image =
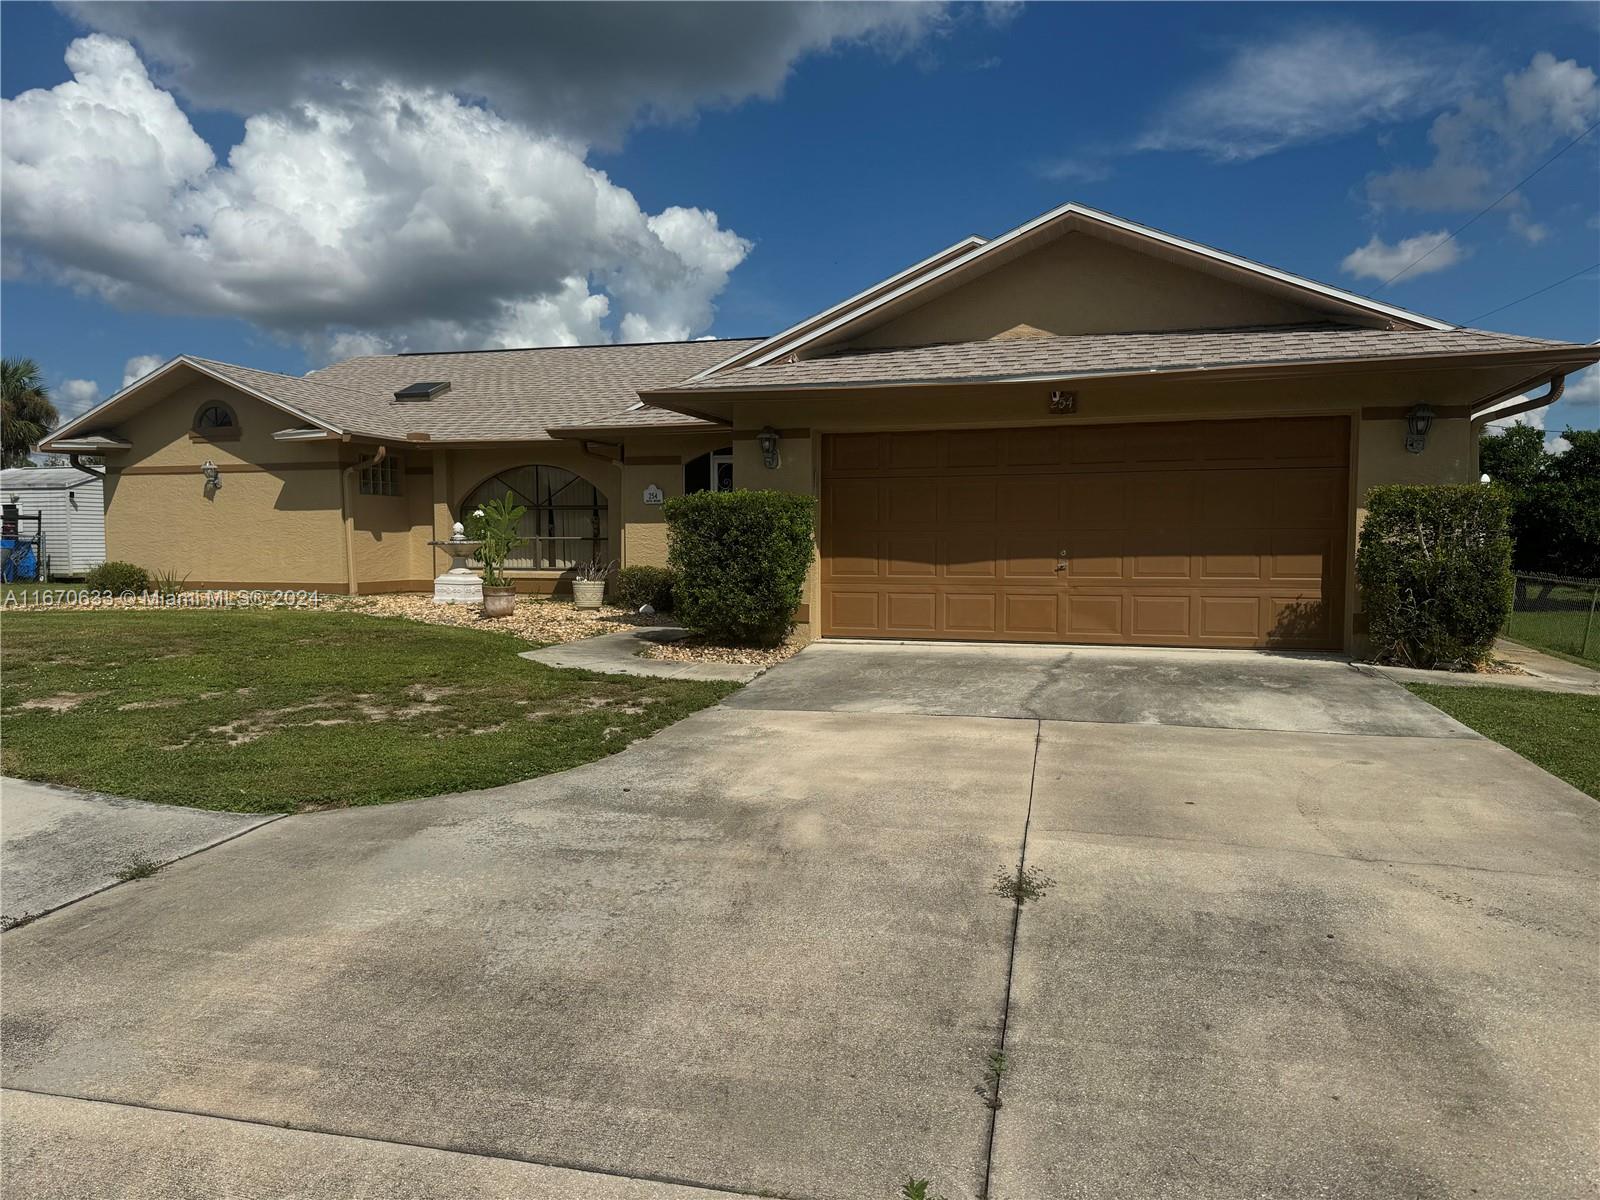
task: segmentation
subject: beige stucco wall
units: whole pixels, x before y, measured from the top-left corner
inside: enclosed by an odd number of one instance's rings
[[[1024,325],[1052,334],[1070,334],[1203,328],[1316,321],[1322,314],[1299,304],[1080,233],[1069,233],[858,337],[853,344],[865,347],[902,346],[989,338]]]
[[[719,431],[710,433],[684,434],[644,434],[625,438],[625,457],[621,467],[622,565],[666,566],[668,549],[667,528],[661,505],[645,504],[645,490],[652,485],[662,491],[664,501],[682,495],[684,488],[684,462],[731,444],[728,433]]]
[[[206,382],[184,386],[163,402],[121,422],[119,432],[134,444],[130,451],[109,456],[105,488],[107,556],[188,577],[195,583],[301,586],[343,591],[345,581],[337,446],[274,442],[270,433],[296,423],[279,411],[217,384]],[[195,441],[188,435],[196,412],[204,403],[226,402],[235,412],[240,434],[237,440]],[[199,466],[209,459],[222,468],[222,487],[213,493],[206,490]]]

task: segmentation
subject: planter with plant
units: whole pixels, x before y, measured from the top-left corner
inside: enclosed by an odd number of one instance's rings
[[[468,537],[482,543],[475,556],[483,565],[483,616],[494,618],[512,615],[515,602],[514,589],[505,574],[505,564],[510,555],[527,540],[520,534],[519,525],[527,510],[507,495],[483,503],[468,516],[465,522]]]
[[[580,609],[599,609],[602,604],[607,580],[616,566],[615,561],[596,559],[576,565],[573,582],[574,605]]]

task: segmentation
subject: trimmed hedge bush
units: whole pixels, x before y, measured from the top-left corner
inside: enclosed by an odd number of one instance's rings
[[[130,592],[141,594],[149,589],[149,575],[146,570],[130,563],[118,561],[108,561],[90,570],[84,578],[83,587],[88,590],[117,593]]]
[[[613,602],[619,606],[634,610],[648,604],[658,612],[670,612],[673,607],[674,572],[667,568],[648,566],[632,566],[621,569],[612,580]]]
[[[1511,609],[1513,584],[1508,499],[1499,488],[1479,485],[1435,486],[1389,485],[1371,489],[1366,498],[1367,513],[1356,558],[1357,578],[1375,659],[1411,666],[1448,669],[1472,666],[1485,660]]]
[[[663,508],[669,527],[669,562],[676,575],[674,590],[675,613],[683,626],[712,639],[734,645],[776,646],[788,635],[812,559],[815,499],[788,492],[739,490],[730,492],[701,492],[669,500]]]

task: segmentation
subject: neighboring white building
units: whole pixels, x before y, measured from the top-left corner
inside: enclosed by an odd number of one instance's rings
[[[106,559],[103,480],[72,467],[5,468],[0,474],[0,504],[15,504],[24,517],[40,514],[42,578],[81,577]],[[27,520],[20,531],[26,536],[32,536],[33,524]]]

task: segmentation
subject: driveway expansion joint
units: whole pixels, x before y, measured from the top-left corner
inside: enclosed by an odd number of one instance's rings
[[[751,1197],[761,1200],[810,1200],[802,1196],[768,1190],[754,1191],[745,1188],[652,1173],[633,1173],[557,1159],[551,1159],[405,1139],[387,1138],[312,1125],[256,1119],[212,1111],[164,1105],[141,1101],[120,1100],[7,1085],[0,1092],[12,1092],[52,1099],[64,1100],[198,1118],[375,1144],[461,1155],[468,1157],[517,1163],[609,1178],[701,1190],[711,1195]]]
[[[1008,948],[1006,976],[996,1053],[999,1062],[1003,1064],[1006,1050],[1020,919],[1024,904],[1020,890],[1014,901]],[[978,1194],[979,1200],[989,1200],[992,1179],[996,1128],[1001,1107],[1004,1078],[1003,1065],[993,1069],[993,1095],[988,1099],[989,1114],[984,1153],[984,1174]],[[1039,757],[1044,723],[1037,719],[1029,783],[1029,789],[1017,869],[1019,881],[1026,866],[1027,846],[1037,779]]]

